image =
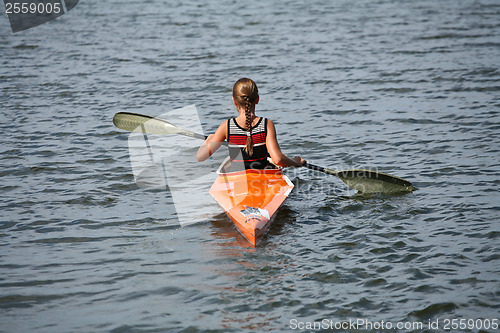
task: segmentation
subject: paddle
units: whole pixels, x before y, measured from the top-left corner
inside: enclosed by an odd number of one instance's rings
[[[312,164],[307,162],[302,166],[304,167],[338,177],[350,187],[355,189],[362,193],[386,193],[384,194],[411,192],[416,190],[410,182],[398,177],[384,173],[371,170],[356,169],[341,171],[337,171]],[[205,140],[206,136],[185,130],[167,121],[149,116],[140,114],[125,112],[120,112],[114,115],[113,121],[114,125],[119,128],[127,131],[151,134],[177,134]]]
[[[355,189],[362,193],[386,193],[384,194],[411,192],[417,189],[408,181],[392,175],[372,170],[360,169],[354,169],[342,171],[337,171],[319,166],[306,162],[303,166],[313,170],[336,176],[339,178],[350,187]]]
[[[121,129],[133,132],[152,134],[178,134],[204,140],[207,138],[203,135],[184,130],[181,128],[171,123],[161,119],[152,117],[151,116],[134,113],[124,112],[118,112],[113,118],[113,122],[115,126]]]

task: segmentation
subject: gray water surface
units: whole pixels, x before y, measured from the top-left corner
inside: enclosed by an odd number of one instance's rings
[[[463,331],[478,332],[477,319],[499,320],[500,298],[499,197],[500,173],[500,2],[491,0],[331,1],[176,2],[82,1],[72,11],[52,22],[13,35],[5,13],[0,19],[0,101],[1,105],[0,166],[0,332],[289,332],[293,323],[366,319],[373,322],[422,323],[422,328],[378,331],[451,332],[444,326],[447,319],[474,319],[474,324]],[[408,195],[360,197],[336,178],[300,169],[286,171],[296,186],[271,229],[257,248],[250,248],[223,214],[180,228],[169,191],[141,189],[134,182],[127,145],[128,134],[112,126],[112,116],[120,110],[155,115],[196,103],[205,133],[213,132],[224,119],[235,115],[230,90],[234,82],[245,75],[258,82],[261,98],[256,112],[275,121],[282,150],[291,156],[299,154],[312,163],[336,169],[373,168],[410,180],[420,190]],[[439,330],[430,330],[427,323],[439,320]]]

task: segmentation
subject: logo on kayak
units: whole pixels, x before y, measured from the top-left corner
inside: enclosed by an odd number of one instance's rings
[[[268,211],[260,208],[246,207],[246,209],[240,211],[242,215],[248,218],[251,217],[255,218],[259,218],[262,216],[267,217],[265,218],[270,219],[270,216]]]

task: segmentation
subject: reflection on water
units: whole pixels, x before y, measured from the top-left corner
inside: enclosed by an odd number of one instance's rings
[[[216,265],[212,269],[227,278],[229,287],[221,287],[220,296],[223,301],[226,294],[231,294],[231,298],[240,299],[239,305],[230,306],[229,310],[222,310],[222,326],[229,329],[264,330],[272,330],[273,324],[283,320],[283,316],[265,311],[287,300],[279,300],[270,295],[265,295],[275,286],[288,285],[287,289],[291,292],[295,284],[293,281],[285,281],[289,271],[294,269],[293,260],[284,256],[270,243],[266,241],[267,237],[278,237],[284,226],[282,221],[285,221],[289,210],[285,205],[277,217],[268,234],[258,247],[254,247],[240,234],[224,214],[219,215],[212,220],[212,235],[217,241],[207,244],[207,249],[222,262],[231,263],[231,265]],[[260,300],[260,305],[255,308],[255,300]]]

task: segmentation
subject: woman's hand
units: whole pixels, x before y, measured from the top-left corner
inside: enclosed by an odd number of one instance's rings
[[[296,156],[292,159],[297,165],[297,167],[299,167],[303,165],[306,161],[302,158],[300,156]]]

